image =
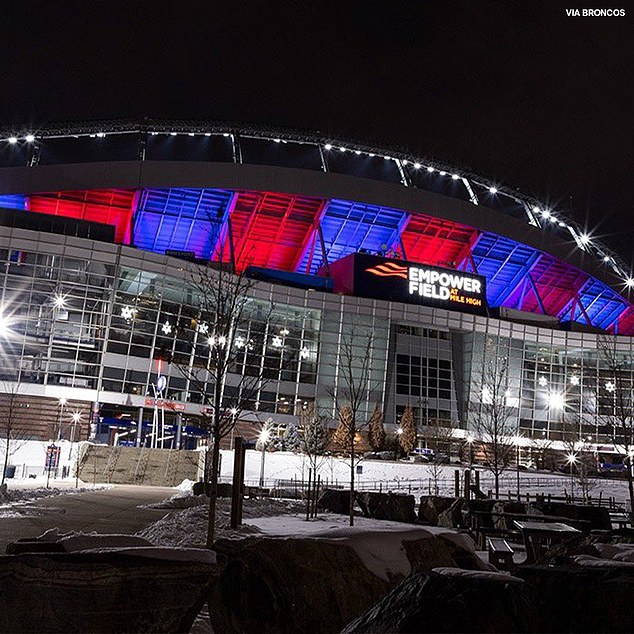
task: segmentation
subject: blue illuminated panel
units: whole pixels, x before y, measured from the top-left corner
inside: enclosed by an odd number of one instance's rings
[[[140,192],[139,202],[134,221],[134,243],[138,248],[160,253],[171,250],[193,251],[198,258],[211,259],[218,240],[221,229],[228,216],[232,193],[226,190],[212,189],[182,189],[147,189]]]
[[[384,244],[389,248],[396,246],[402,228],[408,215],[405,211],[384,207],[369,205],[356,202],[333,199],[327,205],[321,221],[321,225],[328,261],[333,262],[351,253],[364,249],[373,253],[379,252]],[[310,272],[314,274],[323,263],[319,246],[316,246]],[[298,267],[298,271],[304,271],[308,258],[307,254]]]
[[[0,208],[19,209],[26,210],[28,206],[27,203],[27,196],[18,194],[8,194],[4,195],[0,195]]]

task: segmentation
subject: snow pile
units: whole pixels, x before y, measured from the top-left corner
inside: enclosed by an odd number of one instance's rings
[[[191,494],[195,482],[193,480],[185,479],[176,487],[174,487],[178,490],[182,492],[187,494]]]
[[[8,489],[3,486],[0,490],[0,504],[5,503],[27,502],[35,500],[40,498],[79,493],[94,489],[81,488],[77,489],[47,488]]]
[[[185,497],[175,496],[164,502],[167,506],[158,505],[158,508],[168,508],[177,509],[136,534],[156,545],[171,546],[201,545],[206,543],[208,512],[208,498],[204,496],[191,496]],[[243,520],[255,517],[271,517],[301,511],[305,505],[296,501],[277,500],[269,498],[257,499],[244,499],[243,510]],[[228,538],[239,538],[260,532],[257,528],[246,523],[234,529],[230,528],[231,499],[220,497],[217,501],[215,534],[217,539]],[[171,504],[182,504],[183,506],[168,506]]]
[[[209,501],[209,498],[205,496],[194,496],[190,494],[179,492],[171,497],[162,501],[145,505],[141,505],[140,508],[166,509],[168,510],[183,509],[208,505]]]

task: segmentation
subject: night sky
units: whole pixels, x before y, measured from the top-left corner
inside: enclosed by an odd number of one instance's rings
[[[319,132],[403,149],[474,171],[507,186],[513,186],[573,216],[595,236],[601,236],[629,263],[633,262],[634,223],[630,200],[633,174],[634,48],[632,44],[634,9],[623,17],[567,18],[564,8],[578,5],[539,0],[462,2],[402,1],[252,1],[138,2],[16,2],[3,6],[3,51],[0,62],[2,89],[0,128],[19,123],[32,128],[55,122],[147,117],[230,121]],[[592,2],[592,7],[627,6],[619,3]]]

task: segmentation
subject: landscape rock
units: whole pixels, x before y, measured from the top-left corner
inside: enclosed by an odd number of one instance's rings
[[[196,616],[207,599],[212,577],[220,570],[212,551],[197,549],[171,549],[147,547],[134,548],[108,548],[75,552],[25,553],[0,557],[0,632],[188,632]]]
[[[552,566],[539,565],[518,567],[516,574],[525,580],[532,588],[539,600],[541,631],[560,632],[628,633],[634,630],[634,564],[584,556],[576,556],[575,563]]]
[[[420,502],[418,510],[418,519],[433,526],[439,525],[438,524],[439,515],[447,510],[455,502],[456,498],[452,497],[435,496],[429,495],[425,495],[420,497]]]
[[[210,618],[215,632],[249,633],[254,632],[282,632],[317,633],[339,632],[343,626],[372,606],[401,581],[414,569],[428,570],[436,566],[465,566],[477,569],[487,567],[466,545],[466,535],[433,535],[415,527],[396,536],[388,531],[366,533],[354,531],[352,537],[335,539],[254,537],[241,540],[219,540],[214,548],[228,563],[214,583],[210,595]]]
[[[455,498],[450,506],[438,514],[438,526],[452,528],[462,526],[462,513],[465,501],[464,498]]]
[[[350,491],[341,489],[324,489],[321,493],[317,502],[317,509],[328,511],[339,514],[349,514],[350,495]]]
[[[434,632],[485,632],[489,633],[506,632],[534,632],[537,621],[531,589],[521,579],[500,573],[466,571],[453,568],[439,568],[426,573],[414,572],[379,602],[342,630],[345,634],[362,633]]]
[[[412,523],[416,522],[415,503],[415,497],[412,495],[403,495],[391,493],[364,492],[357,494],[356,500],[365,516],[376,519]]]

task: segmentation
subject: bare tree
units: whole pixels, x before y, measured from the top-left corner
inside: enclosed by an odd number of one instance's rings
[[[20,405],[19,398],[19,383],[7,383],[4,387],[3,393],[0,396],[0,430],[3,456],[2,461],[2,474],[0,484],[4,484],[10,456],[18,448],[16,444],[20,441],[21,431],[17,423],[17,409]]]
[[[587,502],[590,493],[596,486],[596,481],[591,477],[597,462],[590,451],[590,446],[583,437],[582,428],[582,420],[581,415],[563,412],[562,416],[563,442],[572,482],[576,483],[581,492],[583,501]],[[575,491],[571,490],[572,497]]]
[[[632,474],[634,449],[634,381],[632,360],[630,355],[618,350],[618,337],[606,335],[600,337],[597,343],[600,359],[605,370],[605,375],[598,378],[599,383],[596,387],[596,398],[598,411],[601,421],[609,430],[615,450],[623,455],[623,463],[627,466],[626,471],[631,515],[634,520],[634,478]]]
[[[272,317],[273,304],[255,300],[251,292],[255,282],[241,274],[233,274],[221,266],[217,268],[200,267],[190,270],[187,288],[196,311],[191,315],[187,330],[190,341],[190,350],[176,359],[177,367],[189,384],[189,391],[198,393],[206,409],[206,423],[210,436],[207,458],[208,478],[210,486],[209,515],[206,546],[211,547],[214,541],[221,440],[229,434],[244,411],[253,410],[258,391],[275,376],[284,363],[285,356],[283,337],[275,328]]]
[[[447,462],[450,451],[450,447],[454,434],[454,430],[451,426],[451,422],[447,421],[448,426],[446,426],[437,418],[433,418],[428,421],[428,426],[426,430],[426,439],[428,448],[432,449],[433,453],[429,457],[429,462],[426,469],[433,484],[434,491],[434,495],[439,495],[439,485],[441,477],[444,471],[443,465]]]
[[[386,439],[386,434],[383,422],[383,412],[378,402],[375,406],[369,422],[368,431],[368,441],[372,450],[376,452],[380,451],[384,448]]]
[[[508,357],[498,353],[494,345],[488,345],[486,352],[486,357],[482,370],[481,379],[473,385],[481,402],[470,401],[485,460],[485,468],[491,472],[494,478],[496,499],[499,497],[499,480],[500,476],[513,459],[516,451],[514,436],[518,429],[517,410],[509,406],[508,380],[509,376],[509,364]]]
[[[355,475],[356,457],[356,444],[359,440],[361,431],[368,427],[370,420],[363,420],[363,413],[375,390],[371,383],[371,362],[374,345],[374,336],[371,329],[359,329],[353,326],[340,340],[337,362],[338,372],[338,385],[330,391],[340,416],[340,436],[345,444],[343,448],[350,461],[350,489],[349,522],[350,526],[354,525]]]
[[[319,412],[314,403],[310,403],[300,414],[300,420],[298,432],[298,440],[297,447],[307,458],[311,469],[317,474],[325,458],[325,454],[328,441],[328,428],[326,418]]]

